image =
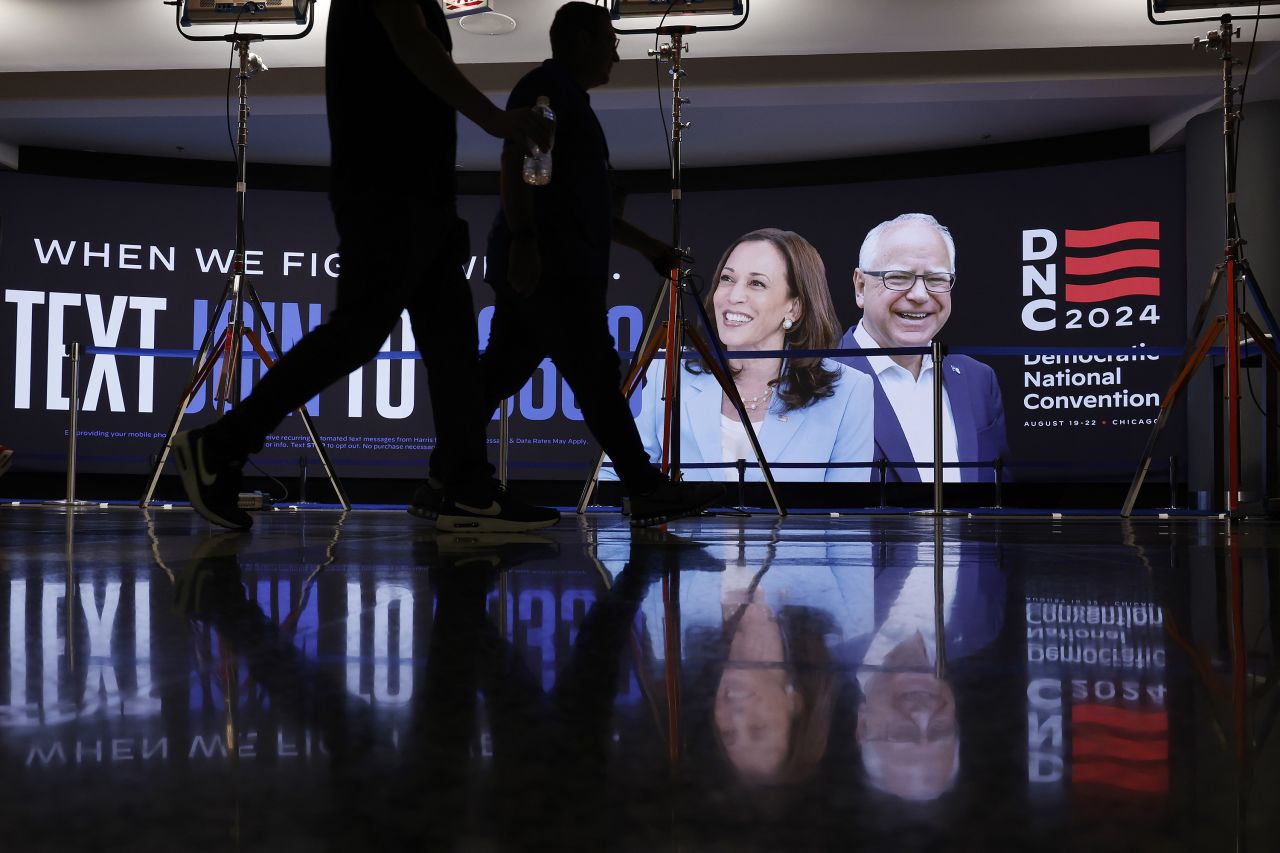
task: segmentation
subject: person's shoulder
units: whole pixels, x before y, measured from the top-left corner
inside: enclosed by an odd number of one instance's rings
[[[860,377],[865,377],[862,372],[840,360],[828,357],[821,360],[821,367],[825,370],[836,373],[842,379],[847,376]]]
[[[838,377],[837,383],[854,385],[864,382],[870,382],[870,378],[866,372],[849,363],[849,359],[843,358],[838,359],[832,358],[824,358],[821,363],[823,369],[836,373]]]
[[[821,363],[823,369],[836,375],[833,385],[833,398],[839,398],[850,399],[863,393],[870,394],[873,388],[870,376],[863,371],[840,361],[829,358],[824,358]]]
[[[539,96],[547,96],[555,100],[555,93],[561,83],[545,63],[534,67],[526,73],[517,81],[510,94],[507,105],[509,109],[533,106]]]
[[[967,372],[971,376],[986,377],[994,377],[994,371],[991,366],[970,356],[959,354],[946,355],[945,363],[953,365],[963,374]]]
[[[553,60],[547,60],[530,70],[518,81],[511,94],[511,101],[520,96],[520,103],[516,106],[532,106],[540,96],[546,96],[550,100],[553,111],[562,112],[566,109],[573,108],[576,102],[575,91],[576,83],[568,76],[564,69]]]
[[[846,330],[836,346],[837,349],[848,350],[851,351],[837,358],[838,363],[848,366],[860,372],[866,373],[870,371],[870,366],[865,357],[857,352],[862,348],[856,339],[854,333],[856,327],[851,326]]]

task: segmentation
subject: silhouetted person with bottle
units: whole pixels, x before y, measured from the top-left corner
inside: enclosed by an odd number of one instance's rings
[[[461,112],[493,136],[524,140],[529,133],[545,142],[548,126],[529,109],[499,110],[463,76],[450,58],[451,37],[437,0],[331,0],[326,51],[326,97],[331,144],[331,199],[340,240],[341,267],[335,307],[327,322],[308,333],[268,371],[247,399],[211,426],[179,434],[173,442],[183,482],[194,508],[212,522],[230,528],[248,528],[253,521],[237,504],[242,466],[287,414],[374,357],[407,308],[427,372],[438,443],[437,472],[445,488],[438,526],[455,529],[519,530],[547,526],[560,518],[557,511],[520,504],[498,488],[486,457],[485,424],[471,414],[481,408],[475,312],[460,264],[471,253],[465,225],[455,208],[456,114]]]
[[[716,484],[671,483],[650,463],[621,390],[620,363],[608,325],[606,297],[611,241],[639,251],[664,277],[679,260],[679,251],[626,222],[615,210],[607,141],[590,103],[588,90],[608,83],[618,43],[606,8],[583,2],[571,2],[559,7],[550,30],[552,57],[518,81],[507,102],[510,110],[528,110],[545,96],[556,120],[551,179],[544,186],[525,183],[522,172],[529,147],[523,140],[507,139],[501,161],[502,207],[489,234],[487,280],[496,290],[489,342],[481,361],[484,404],[475,410],[486,424],[499,402],[519,391],[545,357],[550,357],[573,392],[589,428],[610,458],[630,498],[631,525],[642,526],[697,513],[721,495],[724,488]],[[440,504],[444,450],[437,450],[432,457],[433,480],[415,495],[411,512],[429,518]]]

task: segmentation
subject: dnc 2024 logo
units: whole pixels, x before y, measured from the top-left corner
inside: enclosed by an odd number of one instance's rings
[[[1158,300],[1161,293],[1159,236],[1160,222],[1140,219],[1088,230],[1063,229],[1061,241],[1057,232],[1047,229],[1029,229],[1022,231],[1022,294],[1025,300],[1021,316],[1024,327],[1032,331],[1095,329],[1132,327],[1139,323],[1159,324]]]

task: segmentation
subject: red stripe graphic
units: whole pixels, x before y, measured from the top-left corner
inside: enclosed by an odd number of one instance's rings
[[[1073,765],[1071,773],[1073,783],[1095,784],[1131,790],[1158,793],[1167,792],[1169,783],[1169,773],[1167,765],[1142,766],[1134,767],[1111,762],[1090,763]]]
[[[1064,289],[1065,301],[1069,303],[1095,303],[1128,296],[1160,296],[1160,279],[1152,277],[1130,277],[1093,285],[1066,283]]]
[[[1169,746],[1166,740],[1133,740],[1126,738],[1100,734],[1087,736],[1076,736],[1072,745],[1072,752],[1075,759],[1094,757],[1146,762],[1169,761]]]
[[[1065,230],[1064,243],[1066,248],[1092,248],[1128,240],[1143,239],[1158,240],[1160,225],[1159,221],[1130,221],[1103,228],[1090,230]]]
[[[1071,710],[1071,719],[1073,726],[1088,723],[1103,725],[1112,728],[1140,732],[1163,732],[1168,730],[1168,722],[1166,714],[1163,710],[1146,712],[1093,704],[1074,705]]]
[[[1160,264],[1159,249],[1137,249],[1110,253],[1095,257],[1065,257],[1065,274],[1070,275],[1093,275],[1111,272],[1121,269],[1137,267],[1159,268]]]

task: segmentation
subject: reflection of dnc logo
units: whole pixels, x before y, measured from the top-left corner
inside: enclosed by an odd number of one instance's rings
[[[1131,302],[1136,297],[1158,298],[1160,294],[1159,221],[1126,221],[1090,230],[1064,230],[1061,242],[1063,250],[1060,254],[1057,232],[1046,229],[1031,229],[1022,231],[1022,295],[1026,300],[1022,312],[1023,325],[1034,332],[1058,329],[1059,299],[1058,274],[1060,265],[1063,272],[1062,303],[1086,307],[1066,307],[1064,329],[1103,328],[1132,326],[1138,321],[1157,325],[1159,318],[1156,304],[1136,305]],[[1100,305],[1117,301],[1127,300],[1121,305]]]

